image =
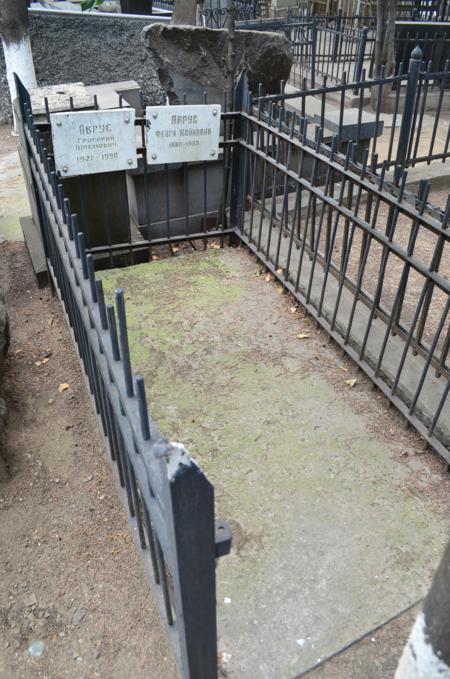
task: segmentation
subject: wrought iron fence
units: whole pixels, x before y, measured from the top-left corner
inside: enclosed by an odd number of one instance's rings
[[[367,151],[358,162],[355,145],[348,145],[346,156],[339,155],[335,136],[330,145],[323,144],[323,131],[319,128],[314,142],[309,139],[307,119],[281,109],[275,117],[273,104],[269,105],[268,116],[263,116],[261,104],[256,112],[244,93],[248,109],[243,115],[240,158],[234,179],[240,189],[235,208],[237,231],[242,240],[357,364],[438,452],[449,462],[450,423],[450,362],[450,281],[448,275],[450,199],[444,212],[428,204],[429,184],[421,181],[419,193],[411,201],[406,199],[406,172],[400,173],[397,186],[387,180],[385,162],[377,175],[375,166],[369,167]]]
[[[60,298],[101,427],[107,441],[112,463],[115,468],[148,574],[183,676],[187,679],[210,679],[218,676],[215,583],[215,560],[229,551],[231,534],[226,523],[214,520],[214,488],[181,444],[170,443],[162,437],[148,412],[144,381],[141,375],[132,375],[123,289],[115,290],[115,306],[105,303],[101,279],[97,279],[94,270],[94,254],[86,252],[86,236],[79,228],[78,217],[72,210],[44,139],[49,125],[34,122],[29,94],[16,78],[30,170],[51,279]]]
[[[173,12],[174,6],[174,0],[152,0],[152,7],[161,10],[168,12]]]
[[[206,0],[203,5],[202,12],[203,21],[204,25],[210,28],[226,28],[228,21],[228,16],[229,12],[226,1],[222,0]],[[253,20],[256,19],[257,13],[256,0],[235,0],[235,18],[237,22]]]
[[[397,15],[399,19],[410,19],[419,21],[438,22],[448,21],[450,16],[450,3],[446,0],[413,0],[410,2],[403,0],[398,5]]]
[[[438,30],[429,30],[426,28],[419,31],[414,30],[411,24],[402,25],[397,23],[395,42],[396,54],[396,65],[398,70],[400,63],[405,63],[409,60],[414,49],[419,46],[422,52],[422,60],[431,65],[432,72],[437,72],[443,70],[447,61],[450,57],[450,31],[443,30],[439,25]]]
[[[415,48],[406,71],[401,63],[398,75],[385,77],[383,67],[379,78],[367,79],[365,69],[361,68],[358,79],[351,82],[344,70],[341,83],[329,85],[326,76],[323,85],[311,89],[305,76],[300,89],[291,88],[287,90],[283,82],[280,87],[280,94],[265,96],[261,89],[258,97],[261,114],[267,118],[270,106],[276,119],[280,116],[279,110],[297,111],[299,115],[320,126],[325,136],[336,134],[340,144],[349,140],[358,143],[366,142],[369,158],[380,169],[385,162],[387,168],[397,172],[420,163],[430,163],[437,160],[444,162],[450,157],[450,125],[449,121],[450,101],[450,60],[445,65],[445,69],[439,72],[432,72],[431,65],[423,63],[420,48]],[[367,104],[371,104],[374,113],[363,111]]]

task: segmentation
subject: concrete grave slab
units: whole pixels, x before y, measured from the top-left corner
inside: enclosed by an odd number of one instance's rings
[[[332,382],[327,366],[336,369],[336,352],[314,333],[299,340],[300,323],[286,308],[276,288],[257,275],[259,268],[243,250],[214,250],[101,273],[107,301],[111,302],[116,287],[124,287],[133,367],[145,376],[150,409],[161,432],[173,440],[182,441],[215,484],[217,515],[231,522],[234,537],[232,555],[220,560],[217,571],[218,589],[219,651],[228,654],[227,672],[232,679],[292,679],[414,603],[425,593],[448,536],[449,515],[435,491],[445,483],[424,455],[402,456],[401,441],[386,433],[379,423],[375,396],[368,389],[358,402],[345,384],[348,373]]]
[[[29,90],[32,108],[34,116],[45,115],[46,111],[45,106],[45,98],[47,98],[50,112],[66,111],[70,109],[70,98],[72,97],[74,110],[94,108],[94,101],[93,94],[87,91],[82,81],[76,83],[65,83],[48,86],[39,87]]]

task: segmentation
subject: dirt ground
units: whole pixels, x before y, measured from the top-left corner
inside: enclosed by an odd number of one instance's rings
[[[76,677],[86,679],[144,678],[173,679],[178,676],[129,531],[126,516],[104,455],[103,445],[59,304],[48,289],[37,290],[25,247],[21,242],[0,244],[0,285],[5,291],[11,321],[12,345],[0,391],[9,404],[7,426],[1,449],[7,472],[0,480],[0,572],[0,679],[20,679]],[[394,623],[308,675],[318,679],[373,679],[390,676],[409,630],[413,616],[406,614],[404,624]],[[28,647],[35,640],[44,642],[45,650],[41,658],[29,658]],[[65,382],[69,388],[60,393],[57,387]]]
[[[5,463],[0,482],[0,679],[64,678],[103,679],[152,677],[175,679],[178,675],[129,530],[126,517],[104,453],[104,448],[59,303],[48,289],[39,290],[36,286],[24,243],[3,242],[0,246],[0,287],[4,290],[10,316],[12,341],[0,392],[7,402],[9,411],[0,453]],[[34,641],[43,641],[46,649],[40,658],[29,658],[28,647]],[[59,386],[67,383],[69,387],[60,393]]]

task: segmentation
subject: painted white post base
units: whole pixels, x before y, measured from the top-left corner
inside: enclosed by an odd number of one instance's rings
[[[417,618],[412,630],[408,641],[405,647],[395,674],[395,679],[450,679],[450,667],[438,657],[429,641],[427,631],[426,621],[422,611]]]
[[[7,80],[12,104],[17,95],[13,74],[16,73],[20,78],[26,88],[33,88],[37,86],[34,66],[30,41],[28,36],[19,42],[11,43],[7,43],[3,42],[3,46],[5,58]],[[16,129],[16,121],[14,115],[14,132]]]

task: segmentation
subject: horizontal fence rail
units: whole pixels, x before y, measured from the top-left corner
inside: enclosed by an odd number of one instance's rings
[[[266,119],[250,106],[242,124],[241,151],[238,173],[241,189],[237,211],[238,233],[243,241],[397,407],[431,445],[449,462],[450,426],[450,371],[449,356],[450,334],[450,284],[447,265],[450,252],[450,200],[444,213],[428,204],[429,185],[423,181],[413,204],[405,198],[406,172],[401,173],[398,188],[386,180],[386,162],[379,176],[367,164],[367,152],[360,163],[355,158],[356,148],[349,144],[345,158],[337,152],[337,138],[332,141],[331,149],[322,143],[322,129],[317,131],[315,144],[309,140],[307,121],[294,115],[288,120],[274,119],[272,107]]]
[[[132,374],[123,289],[115,290],[115,305],[105,304],[102,282],[95,277],[93,255],[87,253],[85,234],[79,230],[78,217],[72,210],[60,179],[57,175],[39,126],[34,122],[29,95],[20,81],[16,79],[21,106],[21,114],[30,172],[33,182],[50,275],[60,298],[85,376],[102,431],[107,441],[112,464],[116,470],[123,496],[144,562],[184,679],[213,679],[218,676],[215,577],[216,558],[227,553],[232,542],[228,524],[214,520],[214,488],[181,444],[172,444],[162,437],[148,411],[143,377]]]

